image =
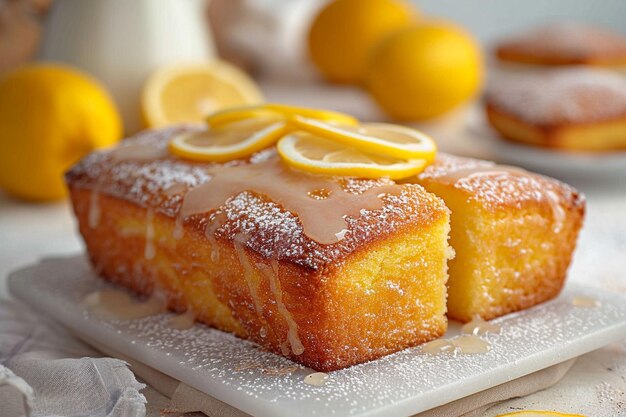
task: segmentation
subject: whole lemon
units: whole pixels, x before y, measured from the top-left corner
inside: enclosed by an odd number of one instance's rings
[[[67,195],[63,177],[64,172],[82,157],[93,150],[116,143],[120,138],[122,131],[120,116],[106,91],[93,79],[73,69],[56,65],[44,64],[34,64],[4,74],[0,81],[0,186],[9,193],[28,200],[42,201],[59,199]]]
[[[313,62],[322,73],[330,82],[353,83],[361,81],[367,58],[372,48],[380,41],[391,33],[407,26],[415,21],[418,13],[416,9],[409,4],[399,0],[336,0],[329,3],[318,15],[310,28],[308,40],[310,56]]]
[[[377,101],[390,116],[399,120],[423,120],[439,116],[467,101],[477,93],[481,85],[483,73],[482,55],[480,48],[470,35],[460,28],[450,23],[438,21],[424,21],[414,27],[392,35],[382,43],[373,51],[366,74],[365,84],[367,88]]]

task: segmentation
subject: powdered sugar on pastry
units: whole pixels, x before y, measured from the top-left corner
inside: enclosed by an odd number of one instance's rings
[[[612,72],[595,69],[575,68],[577,69],[556,70],[544,74],[518,75],[495,83],[488,91],[486,97],[487,104],[522,121],[543,126],[565,124],[583,124],[616,119],[626,117],[626,79]]]
[[[534,57],[552,62],[583,63],[604,60],[609,60],[626,56],[626,40],[623,36],[601,28],[570,22],[562,22],[543,25],[513,36],[503,41],[498,48],[498,53],[501,58],[506,58],[512,55]]]

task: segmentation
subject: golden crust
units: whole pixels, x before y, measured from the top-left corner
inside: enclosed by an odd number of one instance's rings
[[[622,36],[604,29],[585,25],[570,23],[553,24],[553,23],[519,34],[501,42],[496,48],[495,55],[502,61],[526,64],[553,66],[580,65],[611,66],[619,66],[626,65],[626,39]]]
[[[626,150],[626,117],[614,120],[582,124],[563,124],[559,126],[543,126],[527,123],[512,115],[501,111],[493,106],[487,105],[485,110],[489,123],[503,138],[512,142],[552,149],[557,149],[575,152],[596,152],[600,153]]]
[[[153,218],[155,258],[145,258],[147,210],[127,201],[103,195],[100,202],[104,214],[96,228],[89,227],[90,190],[72,189],[71,194],[81,231],[93,263],[105,278],[142,294],[150,294],[156,289],[168,297],[170,308],[180,311],[192,310],[199,321],[254,341],[269,350],[320,371],[330,371],[370,360],[441,336],[446,331],[445,304],[448,218],[446,209],[434,224],[408,223],[403,230],[357,247],[339,263],[327,264],[315,271],[288,260],[270,260],[248,246],[238,248],[233,240],[219,239],[216,244],[208,244],[203,231],[189,224],[182,239],[173,239],[175,220],[158,212]],[[296,327],[297,337],[305,349],[298,356],[288,344],[290,330],[283,312],[279,311],[277,294],[271,286],[280,285],[279,294]],[[256,296],[252,296],[248,279],[252,281]],[[261,304],[260,315],[254,303]]]

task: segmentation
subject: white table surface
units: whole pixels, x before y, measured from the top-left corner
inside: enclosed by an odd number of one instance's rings
[[[569,280],[626,293],[626,184],[607,181],[576,181],[575,185],[588,196],[588,207],[586,221],[569,275]],[[50,204],[29,204],[15,200],[0,192],[0,299],[9,296],[6,289],[6,276],[9,271],[44,257],[79,253],[84,249],[69,204],[65,202]],[[565,379],[551,389],[531,396],[509,402],[488,412],[487,417],[506,411],[511,407],[560,410],[598,416],[626,415],[626,340],[624,343],[606,348],[598,352],[586,355],[579,361]],[[362,92],[344,87],[332,89],[315,86],[303,87],[266,83],[264,86],[269,100],[331,108],[350,112],[365,120],[385,120],[383,116]],[[462,134],[464,111],[446,119],[423,127],[439,140],[441,149],[463,153],[472,153],[472,145],[464,142]]]

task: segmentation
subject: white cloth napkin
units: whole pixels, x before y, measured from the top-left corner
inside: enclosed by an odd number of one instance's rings
[[[104,358],[96,351],[75,339],[61,327],[43,317],[36,315],[20,304],[3,299],[0,303],[0,409],[2,417],[19,417],[23,416],[46,417],[144,417],[146,398],[139,392],[146,386],[137,381],[125,362],[118,359]]]

